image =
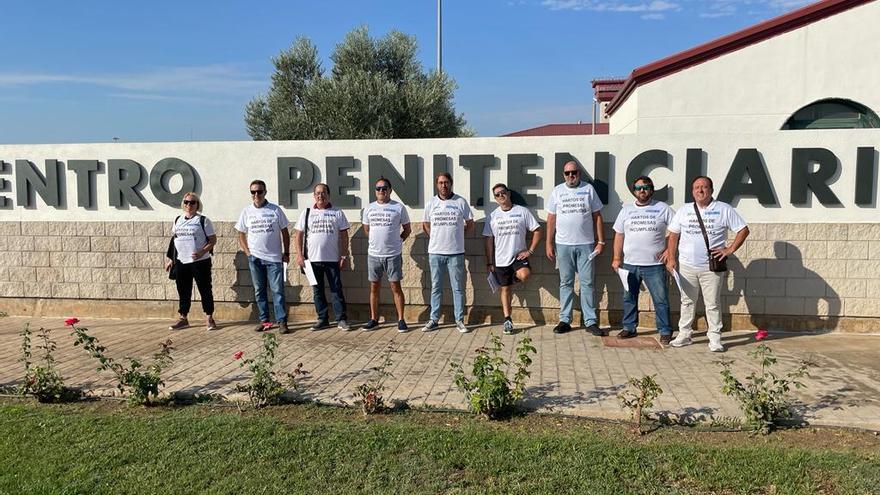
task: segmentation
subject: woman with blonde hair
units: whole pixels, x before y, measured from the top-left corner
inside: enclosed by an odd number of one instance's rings
[[[176,218],[172,230],[172,241],[166,254],[165,268],[175,280],[179,297],[178,320],[169,326],[169,330],[179,330],[189,327],[188,315],[191,304],[193,283],[194,279],[200,293],[202,307],[205,314],[207,330],[216,330],[217,326],[213,318],[214,304],[211,273],[213,248],[216,242],[216,235],[211,221],[201,214],[202,206],[199,196],[194,192],[187,192],[183,197],[181,206],[184,213]]]

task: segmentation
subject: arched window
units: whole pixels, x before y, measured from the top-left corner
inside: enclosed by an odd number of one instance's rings
[[[824,129],[880,128],[880,118],[869,108],[859,103],[850,100],[835,98],[829,98],[816,101],[802,108],[793,114],[782,127],[782,130]]]

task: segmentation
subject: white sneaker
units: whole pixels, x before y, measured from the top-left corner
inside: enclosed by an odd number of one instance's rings
[[[471,329],[467,327],[463,321],[459,321],[455,324],[457,328],[460,333],[468,333],[472,330]]]
[[[678,336],[670,342],[670,346],[678,348],[678,347],[682,347],[687,346],[692,344],[693,342],[689,334],[687,335],[683,334],[680,332]]]
[[[351,329],[350,325],[348,324],[346,320],[339,320],[337,323],[337,328],[340,330],[346,331],[350,331]]]
[[[422,328],[421,331],[424,332],[429,332],[437,330],[439,325],[437,321],[432,319],[429,319]]]
[[[503,324],[503,334],[505,335],[509,335],[513,334],[514,328],[513,322],[510,320],[505,320]]]
[[[724,346],[722,345],[720,337],[709,335],[709,342],[708,347],[711,352],[724,352],[725,350]]]

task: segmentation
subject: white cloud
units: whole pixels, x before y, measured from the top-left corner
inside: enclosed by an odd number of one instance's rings
[[[679,9],[679,4],[663,0],[653,0],[649,2],[631,2],[615,0],[606,1],[588,0],[543,0],[542,5],[553,10],[580,10],[602,12],[659,12]]]
[[[674,1],[660,0],[647,1],[619,0],[542,0],[541,5],[551,10],[562,10],[625,13],[638,13],[642,19],[651,20],[660,20],[667,17],[667,13],[683,11],[691,11],[704,18],[716,18],[743,14],[753,16],[772,16],[796,9],[815,1],[816,0],[678,0]],[[741,12],[740,8],[747,8],[747,12]]]

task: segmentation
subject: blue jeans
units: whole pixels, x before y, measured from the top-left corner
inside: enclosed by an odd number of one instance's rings
[[[319,322],[329,321],[328,306],[327,300],[325,294],[325,276],[331,292],[333,308],[337,321],[347,320],[346,309],[346,303],[342,289],[339,262],[311,262],[316,279],[317,285],[313,287],[313,299]]]
[[[464,254],[449,255],[435,254],[429,254],[429,261],[432,283],[430,320],[439,321],[442,300],[444,271],[448,272],[453,295],[454,313],[456,322],[463,321],[464,317],[465,296],[464,292],[465,270]]]
[[[283,262],[274,262],[261,259],[250,254],[248,261],[255,292],[255,297],[259,311],[260,321],[265,322],[270,321],[267,295],[266,290],[268,285],[273,294],[273,302],[276,322],[287,321],[287,310],[285,302],[285,296],[283,278]]]
[[[636,330],[638,322],[638,298],[640,285],[643,281],[652,298],[655,311],[657,329],[661,335],[672,335],[672,330],[670,323],[668,290],[667,279],[667,272],[664,265],[639,266],[635,265],[623,264],[622,267],[630,272],[627,279],[628,285],[628,290],[624,292],[623,307],[623,328],[627,330]]]
[[[595,296],[593,290],[593,262],[588,259],[594,248],[594,243],[580,245],[556,245],[556,253],[560,275],[560,321],[571,324],[574,298],[573,290],[575,273],[578,275],[580,287],[580,300],[584,323],[587,327],[598,323],[596,312]]]

